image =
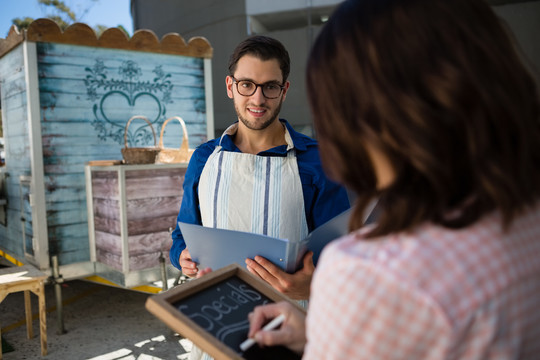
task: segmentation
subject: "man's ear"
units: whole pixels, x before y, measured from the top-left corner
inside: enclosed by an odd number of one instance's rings
[[[284,85],[282,96],[282,100],[285,100],[286,96],[286,94],[290,86],[290,82],[288,81],[286,81]]]
[[[231,76],[227,76],[226,79],[226,83],[227,93],[228,97],[232,99],[233,97],[233,91],[232,87],[234,82],[233,78]]]

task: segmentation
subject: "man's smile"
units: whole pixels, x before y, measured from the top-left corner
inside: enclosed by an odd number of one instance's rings
[[[261,108],[254,108],[248,107],[247,109],[249,113],[250,113],[255,117],[260,117],[264,115],[267,111],[267,109]]]

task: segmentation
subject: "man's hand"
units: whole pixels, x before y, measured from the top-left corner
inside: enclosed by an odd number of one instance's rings
[[[295,300],[305,300],[309,299],[311,281],[315,268],[313,262],[313,252],[309,251],[303,258],[303,268],[292,274],[288,274],[272,263],[263,257],[257,256],[253,259],[246,259],[247,269],[252,273],[258,276],[264,280],[277,290]]]
[[[300,354],[302,353],[306,343],[305,328],[305,314],[300,311],[287,302],[277,303],[255,307],[253,312],[249,314],[250,327],[248,337],[254,339],[260,346],[268,346],[283,345]],[[281,314],[285,315],[285,320],[279,329],[266,331],[262,330],[265,323]]]
[[[182,251],[182,252],[179,259],[179,262],[182,269],[182,273],[187,276],[190,277],[196,277],[199,270],[196,263],[192,261],[190,254],[187,248]]]

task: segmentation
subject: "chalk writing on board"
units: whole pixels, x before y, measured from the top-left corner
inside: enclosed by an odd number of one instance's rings
[[[252,311],[254,307],[260,305],[272,302],[271,300],[237,277],[232,277],[227,280],[210,287],[192,296],[186,298],[174,304],[175,307],[204,329],[209,332],[222,342],[234,349],[238,350],[241,343],[246,339],[249,328],[248,314]]]

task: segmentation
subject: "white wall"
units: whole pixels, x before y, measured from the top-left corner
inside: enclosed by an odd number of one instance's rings
[[[289,11],[301,10],[307,7],[320,7],[335,6],[343,0],[246,0],[246,9],[248,15],[253,15],[271,13]]]

